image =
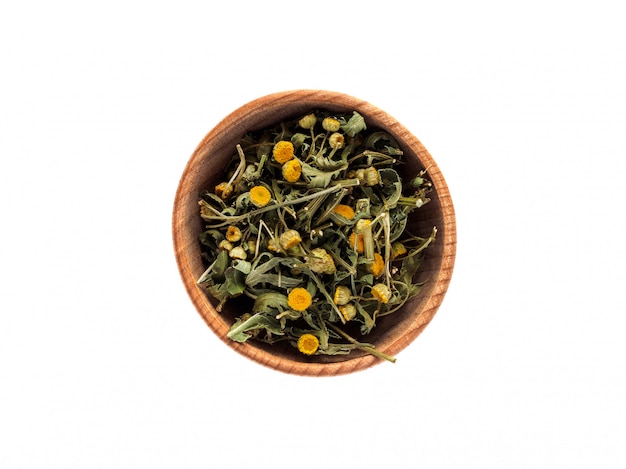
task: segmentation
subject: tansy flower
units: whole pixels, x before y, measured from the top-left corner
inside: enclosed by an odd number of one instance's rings
[[[232,186],[226,182],[222,182],[215,186],[215,190],[214,191],[216,195],[224,200],[225,200],[229,197],[232,192]]]
[[[242,236],[241,230],[236,226],[232,225],[228,227],[226,234],[226,239],[231,242],[236,242],[240,240]]]
[[[310,293],[304,288],[300,287],[295,287],[288,295],[288,303],[289,307],[296,311],[303,311],[307,309],[312,303],[312,298]]]
[[[290,160],[283,164],[282,169],[282,174],[285,180],[289,182],[293,183],[298,181],[301,175],[302,170],[302,166],[298,160],[294,158]]]
[[[352,320],[356,315],[356,310],[355,306],[351,303],[348,303],[348,304],[340,306],[338,308],[343,317],[346,322]]]
[[[370,264],[369,269],[372,274],[376,277],[380,276],[383,273],[385,266],[384,260],[382,256],[378,253],[374,253],[374,260],[372,264]]]
[[[343,147],[344,141],[344,136],[341,134],[337,132],[334,133],[329,136],[329,143],[332,149],[339,149]]]
[[[302,241],[301,236],[297,230],[290,229],[281,234],[279,239],[281,247],[285,250],[287,250],[295,246]]]
[[[399,242],[396,242],[392,243],[391,248],[392,246],[392,258],[394,259],[407,253],[407,250],[406,246],[402,243],[398,241]]]
[[[294,157],[294,148],[293,144],[289,141],[280,141],[273,147],[273,157],[278,163],[282,164],[290,160]]]
[[[317,121],[316,115],[312,114],[308,114],[300,119],[299,122],[299,126],[305,129],[310,129],[314,127]]]
[[[263,186],[259,185],[254,187],[250,190],[249,197],[250,195],[250,200],[255,206],[260,207],[264,207],[270,202],[271,198],[271,194],[269,190]]]
[[[389,288],[383,283],[379,283],[374,285],[371,289],[372,296],[382,303],[387,303],[391,297],[391,292]]]
[[[341,285],[337,286],[335,291],[333,300],[336,305],[346,305],[350,301],[351,297],[351,291],[348,287]]]
[[[322,122],[322,126],[325,130],[330,132],[334,132],[338,131],[340,127],[340,123],[337,119],[330,117],[325,117]]]
[[[242,246],[238,246],[234,247],[230,250],[229,255],[230,257],[236,259],[245,260],[247,256],[247,254]]]
[[[338,204],[334,209],[333,211],[338,214],[349,220],[353,218],[355,214],[354,210],[349,206],[344,204]]]
[[[354,232],[352,232],[349,238],[349,246],[358,253],[361,254],[364,252],[364,237],[362,234],[358,234]]]
[[[323,248],[316,248],[311,251],[311,255],[305,258],[307,266],[311,269],[310,270],[316,273],[327,274],[332,274],[336,272],[336,267],[333,260],[332,256]]]
[[[317,337],[312,334],[306,333],[299,337],[297,344],[298,350],[302,353],[306,355],[312,355],[318,350],[319,346],[319,341]]]

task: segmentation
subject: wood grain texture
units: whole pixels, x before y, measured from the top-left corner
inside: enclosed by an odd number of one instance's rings
[[[298,117],[314,109],[323,109],[339,113],[356,111],[363,115],[369,128],[378,128],[386,131],[396,138],[405,154],[406,163],[403,171],[408,177],[425,168],[434,187],[430,202],[419,210],[411,222],[411,230],[426,237],[434,225],[438,230],[437,241],[433,247],[426,250],[426,256],[416,281],[427,281],[419,295],[410,300],[397,312],[381,319],[366,341],[372,343],[384,353],[394,356],[414,341],[434,317],[445,295],[452,276],[456,251],[456,221],[451,197],[444,178],[432,157],[417,138],[387,113],[362,100],[341,93],[319,90],[298,90],[278,93],[259,98],[237,109],[219,123],[199,144],[185,167],[175,196],[172,224],[174,250],[181,277],[193,304],[208,326],[221,340],[238,353],[262,365],[287,373],[311,376],[329,376],[346,374],[366,369],[382,361],[365,353],[355,353],[345,356],[304,356],[287,344],[269,345],[251,341],[241,344],[228,339],[226,335],[235,318],[240,315],[245,307],[241,302],[231,301],[218,313],[213,302],[195,282],[204,270],[198,236],[202,230],[198,202],[201,191],[212,187],[220,180],[224,169],[234,154],[236,144],[246,132],[266,128],[287,118]]]

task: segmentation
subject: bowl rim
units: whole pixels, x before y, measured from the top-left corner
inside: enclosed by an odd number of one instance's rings
[[[345,360],[327,363],[295,361],[285,357],[272,354],[246,343],[238,343],[227,338],[228,326],[222,316],[215,310],[203,289],[196,284],[190,256],[191,245],[197,244],[197,240],[190,239],[188,231],[189,217],[184,209],[190,204],[189,181],[196,177],[205,155],[213,148],[218,148],[220,143],[231,130],[234,122],[247,130],[258,129],[264,121],[269,126],[265,117],[268,113],[284,112],[290,116],[316,109],[354,110],[387,131],[415,152],[420,163],[426,167],[440,203],[443,226],[438,232],[437,241],[443,244],[440,266],[428,297],[420,299],[421,310],[403,333],[389,338],[379,350],[394,356],[412,343],[430,322],[439,308],[447,291],[454,267],[456,252],[456,221],[454,208],[447,184],[435,161],[418,139],[393,117],[364,100],[336,91],[302,89],[272,93],[252,100],[236,109],[221,120],[199,143],[189,159],[180,178],[175,197],[172,215],[172,233],[176,263],[188,295],[197,311],[212,331],[226,344],[241,355],[264,366],[289,374],[312,376],[336,376],[364,370],[378,364],[381,360],[370,355],[346,356]]]

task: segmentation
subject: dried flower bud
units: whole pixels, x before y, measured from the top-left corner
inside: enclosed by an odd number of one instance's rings
[[[317,119],[315,115],[311,113],[303,117],[299,120],[299,126],[305,129],[310,129],[314,127],[317,121]]]
[[[299,337],[297,343],[297,347],[300,352],[306,355],[311,355],[315,353],[318,349],[319,345],[319,339],[315,336],[309,333],[306,333]]]
[[[218,247],[219,249],[229,251],[233,249],[233,246],[231,242],[225,239],[224,238],[218,245]]]
[[[242,246],[236,246],[231,249],[229,253],[229,256],[234,259],[239,259],[244,260],[247,258],[247,254]]]
[[[394,259],[407,253],[408,252],[406,246],[402,243],[398,241],[397,241],[391,244],[392,251],[392,259]]]
[[[361,234],[357,234],[356,232],[352,232],[349,238],[349,246],[358,253],[361,254],[364,252],[364,236]]]
[[[250,200],[255,206],[260,207],[266,206],[270,202],[271,198],[271,194],[269,190],[265,187],[261,185],[253,187],[250,191],[249,196],[250,194]]]
[[[374,285],[371,289],[372,296],[382,303],[387,303],[391,297],[391,292],[389,288],[383,283],[379,283]]]
[[[295,158],[290,160],[283,164],[282,169],[282,174],[285,180],[291,183],[297,182],[300,177],[302,172],[302,168],[301,163]]]
[[[344,143],[344,136],[341,134],[337,132],[334,133],[329,136],[329,145],[334,149],[339,149],[343,147]]]
[[[236,242],[242,239],[242,233],[240,229],[236,226],[232,225],[228,227],[226,234],[226,239],[231,242]]]
[[[297,287],[292,289],[288,295],[288,303],[289,307],[296,311],[305,311],[312,303],[312,297],[310,293],[305,288],[301,287]]]
[[[214,191],[217,196],[224,200],[226,200],[231,194],[233,189],[231,185],[226,182],[222,182],[215,186],[215,190]]]
[[[369,270],[374,276],[375,277],[379,277],[384,271],[385,267],[385,263],[383,257],[378,253],[374,253],[374,260],[369,266]]]
[[[374,186],[378,184],[380,180],[378,170],[372,166],[364,169],[364,183],[368,186]]]
[[[352,296],[352,292],[348,287],[341,285],[336,287],[333,300],[335,304],[340,306],[347,304],[350,300]]]
[[[326,131],[333,132],[337,132],[340,128],[340,123],[337,119],[330,117],[325,117],[322,122],[322,126]]]
[[[281,164],[285,163],[293,158],[294,158],[294,148],[293,144],[289,141],[280,141],[273,147],[273,156],[276,161]]]
[[[346,322],[352,320],[356,315],[356,310],[355,306],[351,303],[348,303],[348,304],[340,306],[338,308],[343,317]]]
[[[302,240],[300,235],[298,231],[293,229],[290,229],[281,234],[279,241],[281,246],[285,251],[299,244]]]
[[[371,224],[371,220],[369,219],[361,219],[357,221],[355,228],[357,233],[361,233],[370,228]]]
[[[336,267],[332,257],[325,249],[321,248],[316,248],[311,251],[311,255],[306,257],[306,264],[312,271],[316,273],[327,274],[331,274],[336,272]]]

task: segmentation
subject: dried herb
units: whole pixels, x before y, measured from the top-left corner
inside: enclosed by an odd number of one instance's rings
[[[406,228],[409,214],[427,203],[431,185],[423,170],[407,183],[401,179],[397,169],[402,163],[403,152],[393,137],[384,131],[369,131],[363,117],[356,112],[346,115],[335,115],[318,110],[292,121],[283,122],[271,128],[246,134],[236,147],[232,164],[219,184],[200,195],[200,214],[206,228],[200,237],[207,268],[198,280],[216,300],[218,312],[229,299],[243,295],[252,299],[250,310],[237,317],[228,334],[229,339],[242,342],[252,339],[272,343],[287,341],[304,354],[349,354],[354,348],[393,362],[394,358],[349,335],[347,325],[358,324],[363,337],[370,333],[380,318],[394,313],[411,297],[418,294],[422,285],[413,282],[425,249],[435,241],[437,229],[425,238],[411,235]]]

